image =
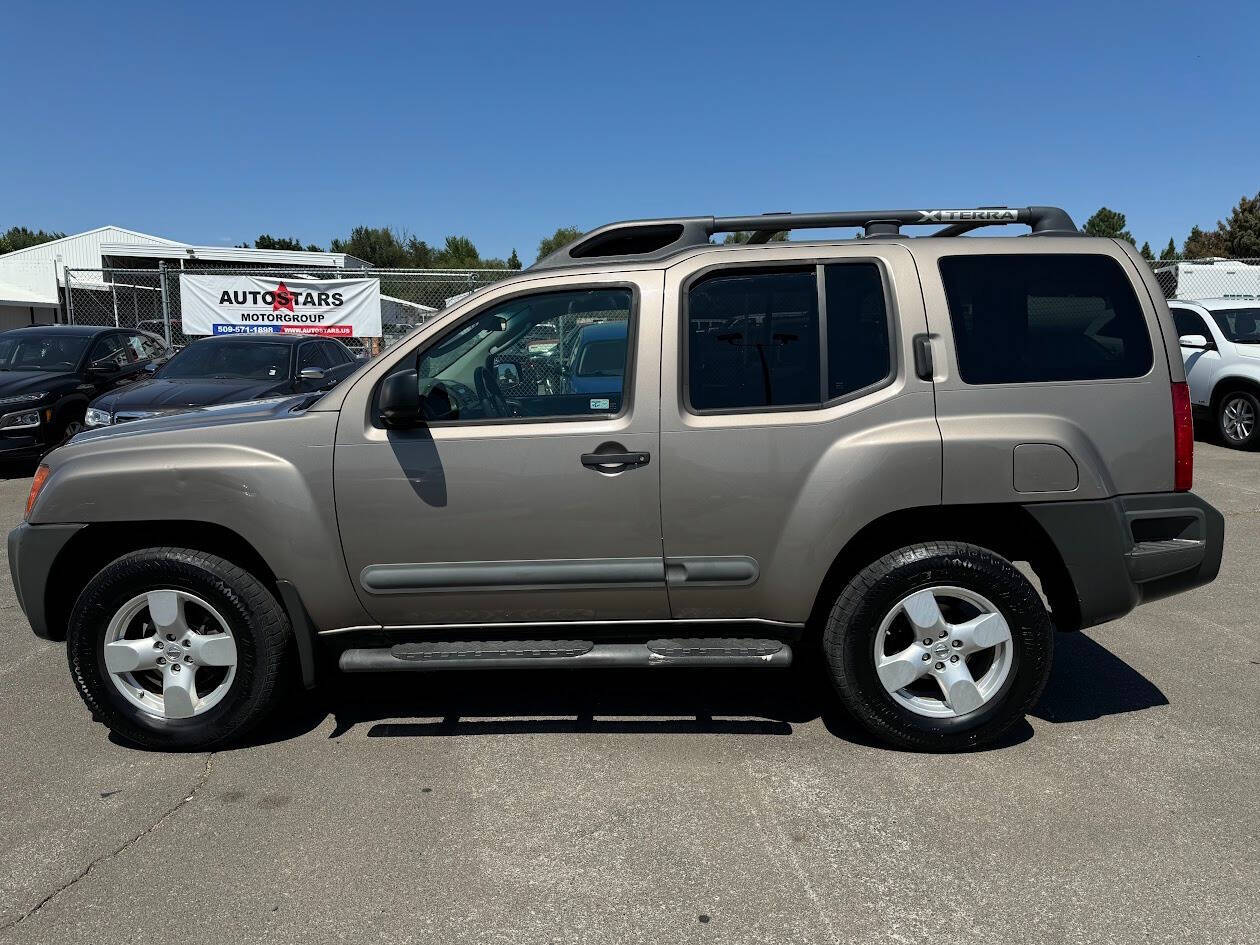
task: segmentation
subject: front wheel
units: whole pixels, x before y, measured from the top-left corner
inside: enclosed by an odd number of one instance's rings
[[[833,606],[825,632],[825,651],[837,692],[846,708],[872,733],[900,747],[921,750],[955,751],[978,747],[999,737],[1037,702],[1048,678],[1053,654],[1053,627],[1037,591],[1012,563],[985,548],[956,542],[930,542],[902,548],[868,565],[850,581]]]
[[[1238,449],[1255,449],[1260,447],[1260,398],[1248,391],[1234,391],[1226,394],[1219,403],[1217,414],[1218,427],[1223,440],[1228,446]]]
[[[74,683],[93,714],[126,740],[146,747],[179,750],[206,749],[240,737],[275,705],[290,629],[286,616],[268,589],[249,573],[221,558],[195,549],[149,548],[122,556],[104,568],[87,585],[73,608],[67,632],[67,652]]]

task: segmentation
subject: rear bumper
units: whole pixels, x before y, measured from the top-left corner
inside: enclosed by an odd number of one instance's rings
[[[1224,538],[1224,519],[1221,513],[1194,493],[1158,493],[1122,496],[1099,500],[1029,504],[1024,508],[1041,524],[1061,555],[1073,583],[1079,609],[1079,627],[1088,627],[1121,617],[1138,605],[1210,583],[1219,574]]]
[[[36,635],[46,639],[61,639],[49,626],[47,616],[47,582],[54,560],[74,535],[85,526],[81,524],[32,525],[23,523],[9,533],[7,543],[8,558],[15,591],[20,605]]]

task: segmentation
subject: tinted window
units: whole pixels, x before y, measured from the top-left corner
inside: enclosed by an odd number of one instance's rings
[[[334,341],[327,340],[322,343],[329,361],[331,365],[336,366],[348,363],[353,359],[347,350],[341,345]]]
[[[1260,308],[1220,310],[1213,312],[1213,318],[1229,340],[1236,343],[1260,344]]]
[[[405,361],[400,368],[416,365],[422,393],[429,397],[430,416],[437,420],[476,421],[507,418],[534,419],[614,415],[622,411],[630,347],[630,324],[633,296],[626,288],[543,293],[515,298],[476,314],[423,349],[415,362]]]
[[[1144,375],[1152,366],[1152,350],[1143,314],[1128,279],[1116,261],[1100,255],[1022,255],[948,256],[939,261],[951,316],[960,373],[964,382],[977,384],[1061,381],[1136,377]]]
[[[28,370],[70,370],[76,367],[89,341],[87,337],[61,334],[57,335],[18,335],[0,336],[0,369],[17,371]]]
[[[298,362],[298,371],[311,367],[326,369],[331,366],[322,343],[317,341],[302,344],[299,349]]]
[[[1202,335],[1211,341],[1212,336],[1206,324],[1198,313],[1182,308],[1172,308],[1171,311],[1175,322],[1176,330],[1179,336],[1192,335]]]
[[[165,351],[164,345],[153,338],[140,334],[129,334],[127,338],[127,343],[135,356],[135,360],[151,360],[162,356]]]
[[[161,376],[173,378],[228,378],[269,380],[287,378],[291,349],[288,345],[262,342],[226,341],[194,342],[172,358],[161,370]]]
[[[89,364],[101,366],[109,364],[116,364],[120,367],[124,364],[135,360],[134,353],[129,357],[124,337],[116,333],[100,337],[93,345],[90,351],[88,360]]]
[[[691,407],[698,410],[742,409],[819,404],[821,391],[820,374],[818,300],[814,267],[807,270],[773,271],[743,269],[716,273],[701,280],[689,289],[687,304],[688,360],[688,388]]]
[[[889,377],[892,371],[888,315],[881,276],[877,266],[869,262],[825,266],[825,303],[827,314],[827,356],[828,382],[827,399],[837,398],[877,383]]]

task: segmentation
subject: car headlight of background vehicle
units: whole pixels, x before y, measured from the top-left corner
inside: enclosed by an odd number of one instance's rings
[[[41,411],[38,407],[11,412],[0,418],[0,430],[17,430],[39,427],[41,420]]]
[[[0,406],[14,404],[40,401],[48,395],[48,392],[33,392],[0,398]]]
[[[88,428],[100,427],[110,425],[112,418],[109,411],[96,408],[89,407],[86,412],[85,417],[85,426]]]

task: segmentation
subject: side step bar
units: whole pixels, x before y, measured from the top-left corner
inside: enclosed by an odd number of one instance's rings
[[[691,639],[661,639],[638,643],[600,643],[584,640],[435,641],[401,644],[388,648],[346,649],[339,658],[339,668],[345,672],[424,671],[483,669],[706,667],[733,667],[782,668],[792,665],[792,651],[788,644],[777,640],[732,638],[699,638]]]

